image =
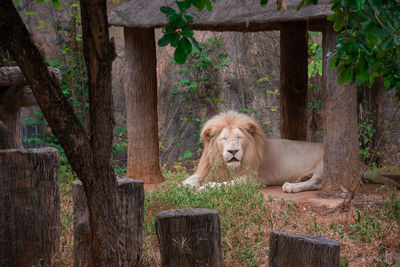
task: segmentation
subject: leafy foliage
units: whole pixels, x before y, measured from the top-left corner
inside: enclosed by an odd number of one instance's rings
[[[389,89],[396,88],[397,92],[397,96],[400,100],[400,5],[398,1],[388,0],[364,0],[348,1],[335,0],[331,9],[335,12],[327,18],[333,22],[334,29],[341,32],[338,38],[338,44],[335,50],[331,54],[331,67],[336,67],[339,75],[338,82],[343,83],[347,81],[351,83],[364,84],[371,86],[375,77],[383,76],[385,87]]]
[[[200,51],[201,47],[194,37],[193,31],[190,27],[194,17],[197,17],[197,14],[188,11],[191,6],[193,6],[200,12],[206,8],[210,12],[212,9],[212,1],[214,4],[217,0],[185,0],[181,1],[175,1],[178,8],[178,11],[168,6],[163,6],[159,9],[166,16],[168,24],[163,29],[163,37],[158,41],[158,45],[163,47],[169,44],[173,47],[175,47],[174,60],[179,64],[185,63],[188,56],[192,53],[193,48]],[[266,5],[269,0],[260,0],[260,5]]]
[[[398,100],[400,99],[400,6],[397,0],[334,0],[332,7],[333,14],[327,18],[333,22],[335,31],[341,32],[338,38],[338,46],[330,53],[331,61],[331,68],[336,67],[339,75],[338,82],[343,83],[347,81],[351,83],[365,84],[371,86],[375,77],[383,76],[386,89],[396,88]],[[176,62],[180,64],[184,63],[192,50],[192,45],[199,49],[198,45],[190,28],[193,19],[196,15],[187,11],[192,5],[200,12],[206,7],[208,11],[212,10],[211,0],[184,0],[175,2],[180,10],[176,12],[173,8],[165,6],[161,7],[161,11],[167,16],[168,23],[164,28],[164,35],[159,41],[160,46],[170,45],[176,47],[174,55]],[[316,5],[319,0],[302,0],[297,7],[298,11],[305,5]],[[268,0],[261,0],[260,5],[268,4]]]

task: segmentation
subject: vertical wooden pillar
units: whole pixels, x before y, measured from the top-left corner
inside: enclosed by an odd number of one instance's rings
[[[121,215],[120,218],[121,230],[119,244],[125,247],[126,255],[124,262],[120,262],[120,266],[135,266],[138,264],[142,246],[142,236],[144,217],[144,194],[143,181],[134,179],[118,179],[118,208]],[[73,182],[72,190],[74,205],[74,266],[89,266],[92,260],[90,235],[89,212],[82,182],[78,180]]]
[[[307,103],[308,81],[308,46],[306,22],[293,22],[282,24],[280,32],[280,87],[280,111],[281,117],[280,132],[282,138],[294,140],[306,140],[307,134]]]
[[[10,149],[0,150],[0,266],[50,266],[58,259],[60,235],[60,209],[59,186],[59,154],[57,150],[52,148],[42,148],[38,149]]]
[[[336,39],[338,34],[333,30],[332,24],[327,22],[323,35],[323,76],[324,84],[322,117],[324,152],[324,183],[323,190],[329,194],[336,193],[342,193],[342,187],[350,190],[358,176],[360,167],[357,114],[357,91],[355,86],[351,86],[348,82],[344,84],[339,85],[337,81],[338,74],[335,69],[330,69],[329,64],[328,52],[334,49],[337,43]]]
[[[156,64],[156,51],[154,29],[124,28],[125,48],[125,60],[124,81],[128,138],[128,167],[127,177],[143,179],[145,183],[159,183],[165,181],[160,171],[159,160],[158,118],[157,111],[157,87]]]

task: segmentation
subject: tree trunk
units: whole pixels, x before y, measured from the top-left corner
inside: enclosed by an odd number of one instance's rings
[[[0,150],[0,266],[50,266],[57,258],[59,252],[60,228],[59,170],[59,152],[52,148],[42,148],[40,149],[16,149]]]
[[[294,22],[292,23],[286,23],[282,24],[280,32],[280,55],[281,59],[280,70],[280,82],[281,86],[280,91],[280,110],[281,116],[280,133],[282,138],[294,140],[300,140],[305,141],[307,137],[307,103],[308,81],[308,44],[306,22]]]
[[[124,28],[125,46],[125,72],[124,82],[127,120],[128,142],[128,168],[127,177],[143,179],[145,183],[159,183],[165,181],[160,171],[159,160],[158,121],[157,108],[157,91],[156,58],[154,29],[142,29]]]
[[[83,183],[89,207],[89,217],[91,232],[92,266],[119,266],[119,259],[124,260],[125,250],[123,246],[119,244],[119,230],[117,202],[117,184],[111,161],[112,152],[113,108],[111,89],[111,70],[112,62],[115,56],[113,44],[109,41],[106,0],[82,0],[81,5],[84,46],[84,53],[88,71],[89,81],[90,133],[87,133],[63,94],[55,78],[51,76],[43,59],[21,19],[11,0],[5,0],[0,11],[0,45],[9,50],[23,72],[48,123],[51,127],[54,134],[62,146],[71,165]]]
[[[120,240],[124,245],[127,252],[126,262],[120,262],[120,266],[136,266],[139,260],[142,244],[142,235],[144,215],[144,194],[143,181],[130,179],[118,179],[118,206],[121,216],[119,219],[119,223],[122,227],[120,234]],[[91,259],[90,227],[89,222],[89,215],[85,193],[81,181],[77,180],[73,184],[72,190],[74,203],[74,265],[77,267],[90,265]]]
[[[182,210],[168,210],[159,213],[156,218],[156,230],[160,248],[161,260],[161,265],[174,267],[185,266],[223,266],[222,255],[220,229],[220,222],[218,214],[216,211],[205,209],[184,209]]]
[[[327,53],[335,48],[337,42],[336,38],[338,34],[334,31],[331,23],[327,23],[325,31],[323,33],[323,73],[325,86],[323,96],[322,122],[323,128],[324,156],[324,169],[323,190],[328,194],[346,193],[346,191],[350,191],[355,186],[360,173],[361,163],[359,157],[358,124],[357,121],[357,94],[356,87],[347,83],[339,85],[337,81],[338,75],[336,71],[329,68],[329,63]]]
[[[340,266],[340,246],[338,242],[329,238],[298,235],[276,231],[270,231],[270,236],[269,245],[270,249],[269,254],[269,267],[289,267],[293,266],[312,267],[336,267]]]

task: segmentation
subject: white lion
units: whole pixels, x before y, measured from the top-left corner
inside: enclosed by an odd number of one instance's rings
[[[323,170],[323,144],[277,139],[266,138],[258,123],[248,115],[238,113],[233,111],[229,111],[215,116],[206,123],[203,128],[200,137],[204,144],[204,149],[195,173],[183,182],[186,185],[190,185],[198,188],[201,186],[200,181],[208,176],[214,163],[220,161],[224,163],[217,168],[227,171],[229,166],[234,170],[235,178],[242,177],[246,168],[250,168],[257,173],[257,181],[266,185],[282,185],[283,192],[297,192],[320,189]],[[296,182],[300,177],[311,176],[309,180],[301,182]]]

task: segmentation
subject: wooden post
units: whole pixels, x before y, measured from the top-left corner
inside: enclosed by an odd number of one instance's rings
[[[340,249],[339,242],[328,238],[298,235],[276,231],[270,231],[270,236],[269,245],[270,249],[269,254],[269,267],[289,267],[293,266],[312,267],[336,267],[340,266]]]
[[[0,150],[0,266],[50,266],[58,258],[60,235],[60,209],[59,186],[59,154],[57,150],[52,148],[42,148],[38,149],[14,149]]]
[[[125,259],[125,263],[121,263],[120,266],[134,266],[138,263],[142,246],[142,235],[144,216],[144,194],[143,181],[132,179],[118,179],[118,206],[120,210],[120,223],[122,227],[119,243],[125,247],[127,254]],[[74,205],[74,237],[75,241],[74,246],[74,266],[89,266],[91,261],[90,233],[89,214],[83,186],[80,180],[73,182],[72,190]]]
[[[161,265],[164,266],[223,266],[220,231],[220,222],[218,214],[216,211],[205,209],[184,209],[182,210],[167,210],[159,213],[156,218],[156,229],[161,255]]]
[[[145,183],[159,183],[165,181],[160,171],[159,160],[158,117],[157,112],[157,88],[155,38],[154,33],[154,29],[142,29],[124,28],[125,48],[125,61],[124,82],[127,120],[128,142],[128,164],[127,177],[132,177],[143,179]]]
[[[0,122],[2,122],[0,126],[0,149],[22,148],[21,123],[20,109],[23,107],[31,107],[37,105],[36,100],[29,86],[26,86],[27,82],[24,75],[19,67],[2,67],[0,70]],[[61,75],[58,69],[49,67],[52,76],[61,84]]]
[[[307,136],[307,103],[308,81],[308,43],[306,22],[290,22],[282,24],[280,32],[280,94],[280,111],[281,117],[280,132],[282,138],[294,140],[306,140]]]
[[[357,91],[355,86],[351,86],[347,81],[345,84],[338,85],[337,79],[338,75],[335,69],[330,69],[327,54],[336,47],[338,34],[333,29],[332,24],[327,22],[325,30],[323,32],[323,80],[325,85],[323,91],[322,125],[323,129],[324,157],[324,169],[323,190],[329,194],[341,194],[344,187],[349,192],[355,184],[355,180],[359,177],[360,164],[359,155],[358,127],[357,118]]]

